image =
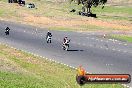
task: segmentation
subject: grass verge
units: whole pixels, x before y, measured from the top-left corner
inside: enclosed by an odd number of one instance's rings
[[[63,65],[59,64],[46,60],[47,59],[37,57],[18,50],[13,49],[9,47],[2,45],[0,45],[0,88],[125,88],[119,84],[88,84],[80,87],[76,82],[75,78],[76,74],[76,70]]]
[[[126,35],[121,35],[115,34],[117,35],[114,34],[112,35],[111,36],[111,37],[119,40],[127,42],[131,42],[132,44],[132,36]]]

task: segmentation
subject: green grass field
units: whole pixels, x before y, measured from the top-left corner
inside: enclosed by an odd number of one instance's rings
[[[79,86],[76,82],[75,77],[77,72],[76,70],[63,65],[52,62],[43,58],[38,58],[40,57],[33,56],[30,54],[28,54],[19,50],[19,51],[3,45],[0,45],[0,88],[125,88],[119,84],[87,84],[83,86]]]
[[[16,5],[18,4],[8,4],[6,0],[1,0],[0,3],[0,17],[2,17],[2,19],[15,20],[21,22],[25,22],[24,17],[26,17],[28,14],[29,16],[31,15],[39,17],[46,17],[57,20],[59,19],[63,19],[65,21],[64,19],[69,20],[75,21],[78,20],[87,20],[85,19],[89,20],[89,18],[84,16],[81,16],[77,15],[77,13],[80,9],[81,11],[81,5],[78,5],[74,3],[70,4],[67,2],[63,3],[59,2],[55,2],[55,0],[52,1],[48,0],[28,0],[27,3],[34,2],[37,8],[38,9],[30,9],[25,6],[26,7],[21,7]],[[98,8],[93,7],[92,10],[93,13],[97,14],[97,17],[99,17],[94,20],[101,20],[106,22],[110,22],[110,23],[114,21],[121,21],[121,25],[122,23],[126,25],[131,24],[132,19],[131,14],[132,16],[132,8],[126,5],[127,6],[115,6],[107,5],[107,3],[104,9],[101,9],[101,6],[97,7]],[[80,23],[79,26],[75,27],[71,27],[67,26],[68,27],[60,26],[61,27],[52,26],[52,27],[50,26],[51,29],[55,28],[54,27],[59,30],[70,30],[68,29],[79,31],[77,30],[89,31],[108,30],[106,31],[117,30],[127,30],[124,28],[114,28],[110,26],[111,27],[106,27],[102,25],[94,25],[89,23],[85,24],[86,25]],[[37,24],[40,25],[42,24],[38,22],[39,23],[32,22],[28,22],[28,24],[33,24],[33,25]],[[74,8],[75,10],[76,8],[76,12],[74,13],[70,13],[69,11]],[[6,9],[5,7],[6,5]]]
[[[106,19],[119,20],[123,20],[132,21],[131,14],[132,16],[132,10],[131,12],[132,8],[131,7],[123,6],[118,7],[120,6],[116,7],[112,6],[114,7],[111,6],[105,6],[105,8],[104,9],[100,9],[103,7],[100,6],[96,8],[92,8],[94,13],[96,13],[97,14],[99,18]]]
[[[132,44],[132,36],[124,35],[120,35],[116,34],[118,35],[111,35],[111,37],[116,39],[121,40],[127,42],[131,42]]]

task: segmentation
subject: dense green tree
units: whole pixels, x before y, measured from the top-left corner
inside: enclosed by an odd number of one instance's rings
[[[106,0],[70,0],[70,2],[74,1],[75,2],[76,1],[78,5],[82,4],[83,5],[82,8],[83,13],[84,12],[91,13],[91,8],[92,6],[97,7],[99,5],[103,5],[102,10],[104,8],[104,4],[108,1]]]

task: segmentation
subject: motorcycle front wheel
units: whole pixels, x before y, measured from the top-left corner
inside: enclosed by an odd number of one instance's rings
[[[68,51],[69,46],[65,46],[65,50]]]

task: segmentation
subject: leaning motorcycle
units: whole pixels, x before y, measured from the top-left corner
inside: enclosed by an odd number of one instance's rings
[[[69,47],[69,45],[70,39],[67,43],[63,44],[63,48],[62,46],[63,50],[64,50],[68,51]]]

